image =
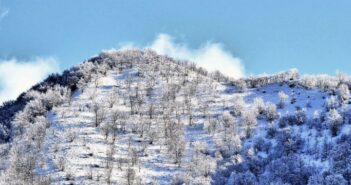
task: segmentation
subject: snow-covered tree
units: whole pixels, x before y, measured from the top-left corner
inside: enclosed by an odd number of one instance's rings
[[[345,101],[349,100],[350,96],[350,93],[348,85],[344,84],[341,84],[339,87],[339,95],[341,99],[342,102],[347,102]]]
[[[10,164],[8,168],[5,173],[5,180],[6,184],[12,184],[13,181],[14,183],[13,184],[34,184],[37,176],[35,172],[38,162],[38,156],[35,149],[31,147],[34,147],[27,141],[24,142],[19,144],[14,144],[14,145],[10,152],[11,152]]]
[[[335,136],[338,134],[340,126],[341,125],[343,121],[342,117],[338,112],[336,109],[331,109],[327,114],[327,123],[328,123],[331,130],[332,135]]]

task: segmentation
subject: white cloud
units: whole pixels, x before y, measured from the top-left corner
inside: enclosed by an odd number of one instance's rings
[[[58,63],[53,57],[49,57],[47,58],[36,58],[32,60],[28,61],[19,61],[15,59],[7,60],[0,61],[0,103],[9,100],[17,98],[18,95],[27,90],[34,85],[42,80],[50,74],[59,70]]]
[[[210,71],[220,70],[224,74],[231,77],[235,78],[239,78],[244,77],[245,73],[244,66],[240,58],[235,57],[229,52],[224,49],[222,44],[218,43],[207,42],[200,47],[195,49],[189,48],[186,44],[180,43],[175,43],[174,38],[169,35],[165,34],[159,34],[156,38],[148,47],[154,50],[160,54],[167,55],[174,58],[188,60],[194,62]]]

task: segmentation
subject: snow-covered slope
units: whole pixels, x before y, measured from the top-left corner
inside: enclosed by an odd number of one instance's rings
[[[27,93],[29,101],[23,111],[17,113],[14,121],[13,138],[11,142],[2,145],[2,184],[285,184],[340,184],[349,182],[351,177],[351,161],[349,112],[348,99],[348,78],[314,77],[298,77],[296,70],[269,77],[244,79],[239,81],[231,80],[218,73],[209,73],[195,66],[147,51],[130,50],[107,52],[78,66],[72,78],[76,83],[77,89],[68,88],[64,86],[55,86],[40,92],[33,90]]]

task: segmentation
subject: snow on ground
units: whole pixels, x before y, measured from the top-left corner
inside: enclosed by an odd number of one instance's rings
[[[75,182],[79,184],[89,184],[104,183],[105,163],[106,153],[110,147],[109,143],[111,139],[106,140],[102,134],[100,129],[95,127],[93,121],[93,113],[90,112],[89,107],[91,101],[91,93],[98,93],[98,98],[101,102],[104,96],[108,96],[116,85],[120,94],[123,94],[127,89],[121,85],[128,75],[136,71],[125,71],[121,75],[114,72],[109,73],[106,77],[100,78],[99,82],[98,92],[93,92],[94,86],[92,83],[82,92],[76,92],[70,105],[66,104],[56,108],[47,115],[53,126],[49,128],[43,152],[46,157],[47,166],[42,169],[41,175],[51,175],[54,184],[61,184],[68,173],[74,176]],[[203,129],[203,119],[200,117],[194,125],[185,127],[186,154],[183,160],[184,167],[180,168],[174,162],[167,151],[162,140],[148,146],[145,151],[146,155],[140,157],[137,165],[133,167],[143,183],[149,183],[156,181],[161,184],[169,184],[171,179],[176,173],[184,171],[187,163],[191,160],[194,148],[192,144],[196,141],[202,141],[207,143],[210,150],[213,154],[216,150],[212,137]],[[139,149],[144,146],[137,134],[130,133],[118,134],[115,143],[115,159],[123,161],[122,168],[115,166],[112,172],[112,181],[118,184],[124,184],[118,180],[125,178],[127,162],[130,154],[128,148],[129,145]],[[65,159],[65,165],[69,168],[61,172],[55,168],[55,163],[62,159]],[[122,100],[118,100],[118,103],[114,107],[129,114],[129,109]],[[85,180],[93,167],[93,179],[89,181]],[[205,99],[208,94],[201,92]],[[219,106],[212,106],[213,109]],[[218,112],[218,110],[213,111]]]
[[[106,152],[110,148],[109,139],[104,139],[100,129],[94,127],[92,122],[93,116],[87,106],[92,99],[89,98],[91,91],[88,87],[83,93],[76,93],[75,97],[70,106],[66,104],[57,108],[48,115],[53,123],[45,143],[44,155],[47,157],[47,166],[43,173],[52,175],[54,184],[60,184],[65,176],[64,172],[54,171],[54,161],[64,157],[69,168],[68,171],[74,175],[75,181],[79,184],[94,184],[100,179],[99,185],[103,183]],[[151,183],[156,181],[160,184],[169,184],[174,175],[186,170],[187,163],[190,162],[194,151],[193,142],[200,141],[207,143],[208,149],[214,157],[216,149],[215,138],[211,135],[207,133],[204,127],[204,119],[200,116],[198,116],[194,125],[190,125],[186,126],[184,131],[185,135],[186,147],[184,159],[182,159],[183,164],[180,168],[174,162],[167,151],[162,140],[152,145],[147,146],[145,152],[147,155],[140,157],[137,165],[133,167],[140,178],[142,183]],[[226,86],[216,83],[217,89],[220,94],[214,95],[215,99],[210,95],[204,91],[197,94],[200,98],[207,99],[212,101],[209,105],[211,115],[221,114],[226,109],[233,106],[232,103],[237,95],[244,96],[246,103],[252,103],[255,97],[261,97],[266,101],[278,104],[279,100],[278,91],[284,91],[289,97],[285,107],[278,110],[281,115],[294,112],[297,106],[306,107],[308,101],[310,105],[306,111],[308,116],[311,116],[315,110],[322,110],[324,103],[324,98],[328,95],[318,90],[307,90],[303,88],[290,88],[285,84],[281,86],[277,84],[270,85],[257,89],[249,89],[246,93],[240,94],[235,92],[230,94],[226,92]],[[139,149],[144,146],[138,135],[133,133],[127,133],[125,134],[119,134],[115,142],[115,158],[126,162],[130,154],[128,150],[129,145]],[[112,72],[105,77],[101,78],[97,94],[101,97],[108,96],[111,91],[117,86],[120,94],[126,91],[122,81],[127,78],[127,73],[134,73],[137,71],[126,71],[121,74]],[[122,164],[123,168],[114,167],[112,173],[112,181],[118,184],[124,184],[119,180],[125,178],[126,164]],[[258,127],[255,132],[255,137],[264,137],[268,123],[265,121],[259,121]],[[316,161],[314,158],[308,155],[304,155],[303,159],[310,164],[318,166],[328,166],[327,162]],[[129,109],[120,99],[115,107],[128,113]],[[94,166],[93,179],[87,182],[85,177]],[[304,138],[310,137],[307,129],[303,129],[301,133]],[[67,135],[73,132],[75,136],[74,141],[70,142]],[[296,103],[292,104],[290,102],[292,98],[297,98]],[[154,94],[156,97],[162,89],[158,89]],[[228,180],[228,184],[232,183],[233,175]],[[222,104],[224,99],[228,103],[224,107]],[[61,150],[55,151],[58,146]],[[198,109],[198,115],[202,115]],[[267,154],[261,153],[260,155],[264,156]],[[89,88],[93,89],[92,83]],[[345,131],[350,130],[349,126]]]
[[[325,99],[329,94],[316,89],[308,90],[301,87],[290,87],[286,84],[273,84],[258,88],[249,89],[243,93],[239,93],[227,85],[212,81],[214,89],[208,89],[207,82],[213,80],[206,77],[204,82],[199,85],[196,91],[196,98],[192,100],[194,108],[194,122],[190,125],[187,117],[183,115],[180,120],[184,125],[185,154],[182,158],[181,165],[175,164],[174,160],[168,151],[162,138],[151,144],[138,134],[130,131],[119,132],[114,141],[111,136],[105,138],[102,128],[94,126],[94,115],[91,111],[92,104],[96,101],[107,106],[106,99],[113,93],[117,94],[117,100],[111,109],[115,109],[127,115],[131,114],[128,102],[128,95],[127,80],[138,74],[138,68],[126,69],[119,73],[115,71],[108,71],[107,76],[99,77],[98,82],[88,84],[84,91],[75,91],[72,102],[54,108],[47,116],[53,125],[48,129],[42,153],[45,158],[45,166],[37,170],[39,174],[46,176],[50,175],[54,184],[70,183],[72,179],[78,184],[105,184],[106,178],[107,153],[113,150],[114,161],[111,176],[112,184],[125,184],[126,174],[129,168],[134,169],[137,177],[142,184],[150,184],[156,182],[160,184],[169,184],[176,174],[186,173],[195,151],[194,142],[204,142],[211,157],[215,159],[215,154],[218,149],[219,140],[223,139],[223,130],[213,135],[207,132],[204,125],[206,119],[201,109],[199,101],[205,102],[208,107],[208,113],[212,119],[222,116],[223,112],[230,111],[235,107],[234,103],[238,96],[242,96],[247,103],[246,108],[250,107],[255,97],[262,97],[264,101],[278,104],[279,100],[278,93],[282,91],[289,96],[284,108],[278,110],[280,115],[294,112],[297,107],[306,108],[307,117],[311,117],[315,111],[323,111]],[[254,138],[260,137],[265,138],[269,124],[266,120],[258,120],[258,125],[251,139],[246,140],[243,146],[251,146]],[[155,86],[150,99],[146,100],[146,104],[159,103],[166,83],[160,79]],[[307,140],[312,137],[317,137],[315,130],[311,130],[306,127],[291,127]],[[317,160],[311,155],[305,154],[302,159],[308,163],[325,168],[329,165],[327,161],[322,162]],[[162,113],[152,121],[150,128],[157,130],[155,126],[162,123]],[[138,154],[136,165],[132,165],[131,157],[133,150],[144,151]],[[145,120],[136,120],[132,115],[127,119],[128,123],[138,124],[149,119],[144,114]],[[180,102],[185,101],[181,90],[177,95],[176,100]],[[228,180],[228,184],[233,184],[233,173]],[[350,132],[351,126],[343,128],[343,132]],[[259,156],[266,157],[266,153],[260,151]],[[196,78],[195,73],[191,73],[190,78]],[[275,146],[275,139],[269,141]],[[145,83],[136,81],[133,83]],[[295,98],[296,102],[291,103]],[[239,118],[234,119],[240,122]],[[311,146],[316,144],[311,142]]]

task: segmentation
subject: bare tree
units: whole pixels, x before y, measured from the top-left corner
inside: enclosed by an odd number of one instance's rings
[[[242,115],[243,123],[245,124],[244,126],[246,133],[246,137],[251,137],[252,132],[255,128],[257,124],[257,120],[256,118],[258,113],[254,110],[250,109],[248,110],[243,112]]]
[[[180,139],[174,142],[174,154],[176,165],[177,163],[179,168],[181,164],[181,160],[184,154],[185,147],[185,143],[183,139]]]
[[[117,163],[119,171],[120,170],[122,170],[123,164],[124,163],[124,159],[122,158],[117,158]]]
[[[105,177],[106,175],[105,179],[106,177],[106,183],[110,185],[112,183],[111,180],[113,167],[109,167],[111,168],[106,168],[105,171]]]
[[[111,142],[110,147],[106,152],[106,157],[105,161],[106,163],[105,170],[106,182],[107,184],[111,184],[111,178],[113,167],[114,162],[115,146],[113,142],[112,144]]]
[[[105,138],[105,140],[107,140],[110,133],[112,126],[108,123],[110,122],[103,122],[101,125],[101,129]]]
[[[125,176],[127,183],[127,185],[133,185],[134,179],[135,181],[136,174],[134,169],[130,168],[128,168],[126,172]]]
[[[190,96],[189,95],[185,95],[184,100],[184,104],[186,108],[188,119],[189,117],[189,125],[192,126],[193,122],[193,109],[192,100]]]
[[[66,163],[66,159],[63,157],[59,157],[56,162],[57,167],[59,171],[64,171],[65,169]]]
[[[148,110],[148,114],[150,119],[152,119],[155,111],[155,108],[154,103],[151,102],[149,105]]]
[[[98,127],[104,120],[106,115],[106,111],[102,104],[99,103],[95,101],[92,106],[92,110],[94,114],[94,123],[95,127]]]
[[[111,92],[111,94],[110,92],[106,98],[106,100],[108,104],[109,108],[112,108],[113,106],[116,102],[118,97],[117,98],[117,93],[114,91]]]
[[[146,87],[147,93],[145,94],[149,97],[151,97],[152,93],[153,90],[156,84],[156,76],[154,75],[155,73],[150,72],[146,77]]]
[[[132,166],[136,165],[138,162],[138,152],[136,148],[134,147],[130,147],[128,152],[131,160],[130,161]]]
[[[224,139],[226,142],[227,138],[227,129],[231,127],[234,123],[234,119],[232,115],[231,116],[229,112],[224,112],[222,116],[222,122],[224,129]]]
[[[137,101],[137,97],[133,91],[135,91],[135,89],[131,89],[128,93],[128,98],[130,109],[130,113],[132,116],[135,112],[135,110],[136,106],[135,106]]]
[[[98,88],[99,84],[100,86],[99,76],[97,75],[93,75],[93,79],[92,79],[94,86],[94,88]]]
[[[88,170],[86,172],[87,179],[92,180],[93,178],[93,170],[91,166],[89,166]]]
[[[212,135],[214,134],[217,128],[217,125],[219,125],[218,120],[214,119],[210,119],[205,121],[204,122],[204,126],[208,133]]]
[[[151,144],[152,145],[158,137],[158,132],[154,130],[150,130],[147,132],[149,140],[149,144]]]

